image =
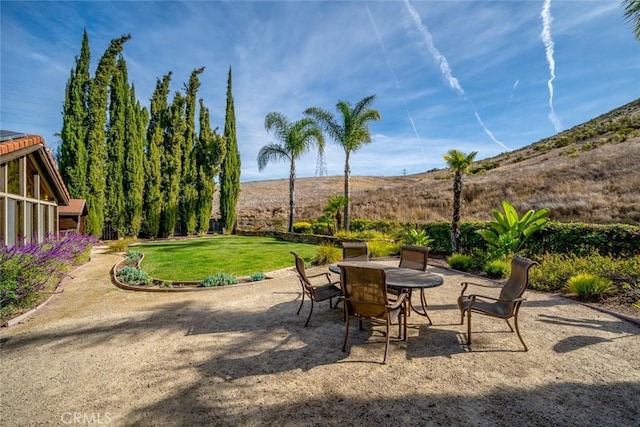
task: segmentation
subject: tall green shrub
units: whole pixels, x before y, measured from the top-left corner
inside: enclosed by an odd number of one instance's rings
[[[236,225],[237,212],[236,211],[240,188],[240,178],[241,164],[236,135],[235,115],[234,102],[232,92],[232,71],[230,66],[228,75],[224,135],[226,143],[226,155],[222,163],[220,175],[220,214],[227,234],[233,233]]]

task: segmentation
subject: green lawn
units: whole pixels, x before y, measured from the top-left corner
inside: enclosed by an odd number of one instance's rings
[[[174,281],[183,280],[194,281],[203,279],[210,275],[221,272],[236,276],[244,276],[259,272],[267,272],[295,265],[294,259],[290,252],[295,251],[308,262],[315,256],[317,246],[309,244],[295,243],[267,237],[231,236],[217,236],[209,238],[197,238],[167,242],[142,244],[130,247],[130,250],[141,251],[145,256],[141,266],[151,277]]]

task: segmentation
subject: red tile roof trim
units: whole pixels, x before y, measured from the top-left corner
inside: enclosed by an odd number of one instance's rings
[[[19,150],[39,145],[46,155],[46,158],[49,164],[50,169],[55,175],[53,178],[58,181],[58,184],[66,197],[66,200],[60,201],[64,204],[67,204],[71,197],[65,184],[60,174],[52,154],[46,147],[44,139],[38,135],[27,135],[24,137],[12,140],[0,142],[0,155],[6,155]]]

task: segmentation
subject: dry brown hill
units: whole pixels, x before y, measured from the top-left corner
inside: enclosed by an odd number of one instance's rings
[[[463,199],[461,216],[463,220],[486,220],[491,218],[490,209],[499,208],[502,200],[509,200],[522,212],[532,208],[549,207],[554,220],[565,222],[616,223],[640,224],[640,99],[571,129],[518,150],[474,163],[472,173],[463,179]],[[452,212],[452,173],[444,168],[414,175],[393,177],[352,176],[352,218],[399,220],[403,222],[420,222],[450,220]],[[238,207],[238,227],[245,229],[286,229],[288,214],[288,179],[242,183]],[[296,181],[296,221],[317,219],[322,213],[322,209],[331,195],[343,193],[343,176],[300,178]]]

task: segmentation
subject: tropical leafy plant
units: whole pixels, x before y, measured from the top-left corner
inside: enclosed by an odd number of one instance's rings
[[[426,234],[426,230],[423,229],[419,231],[415,229],[411,229],[403,235],[402,239],[406,244],[410,245],[423,246],[427,246],[435,240]]]
[[[305,110],[304,114],[316,120],[324,129],[345,151],[345,166],[344,173],[345,185],[344,196],[347,200],[344,210],[344,229],[349,231],[350,215],[350,177],[351,173],[350,164],[350,155],[361,148],[366,144],[371,142],[371,137],[369,129],[369,122],[381,120],[380,113],[371,107],[375,99],[375,95],[371,95],[364,98],[352,107],[350,103],[342,100],[337,102],[336,107],[338,112],[337,116],[326,110],[316,107],[312,107]]]
[[[460,204],[462,189],[462,175],[468,172],[477,154],[475,151],[468,154],[469,155],[454,149],[448,151],[444,158],[448,166],[455,171],[453,186],[453,191],[454,195],[453,202],[453,213],[451,235],[452,252],[455,253],[458,251],[458,241],[460,234]]]
[[[535,232],[541,229],[549,220],[547,216],[549,209],[545,208],[536,211],[530,210],[521,217],[511,203],[503,200],[502,205],[504,214],[494,209],[491,213],[496,220],[489,223],[489,229],[479,230],[479,232],[493,250],[499,255],[503,256],[507,259],[520,251],[528,237]]]
[[[317,146],[319,155],[323,156],[324,146],[324,137],[321,130],[312,118],[304,118],[292,123],[280,112],[270,112],[265,118],[265,129],[273,132],[280,143],[269,143],[261,148],[257,158],[259,170],[262,171],[270,161],[284,160],[289,162],[290,166],[289,189],[289,222],[288,231],[292,233],[295,220],[295,191],[296,169],[296,160],[309,150],[313,145]]]
[[[331,230],[331,234],[334,234],[340,228],[341,224],[341,217],[340,210],[344,208],[348,203],[349,199],[341,195],[334,195],[329,198],[327,203],[323,209],[323,220],[333,225],[333,229]]]

